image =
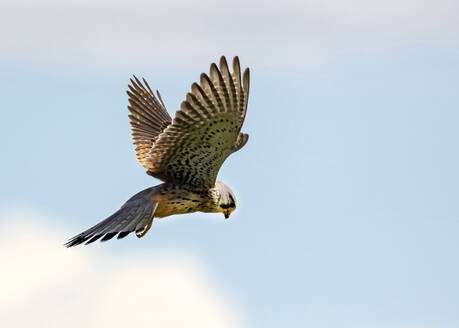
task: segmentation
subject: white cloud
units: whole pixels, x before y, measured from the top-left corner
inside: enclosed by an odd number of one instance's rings
[[[58,231],[44,218],[31,211],[15,210],[1,213],[2,220],[0,230],[9,233],[3,233],[0,242],[0,262],[2,266],[0,284],[0,321],[3,327],[130,327],[239,327],[244,326],[241,315],[230,301],[214,285],[208,275],[196,261],[184,254],[171,253],[165,254],[156,249],[152,255],[147,258],[128,258],[122,255],[113,258],[108,254],[86,247],[67,249],[60,244],[64,233]]]
[[[32,1],[26,0],[19,2],[8,0],[0,7],[0,35],[1,45],[0,58],[9,62],[16,61],[34,64],[71,65],[90,65],[112,69],[128,68],[182,69],[199,58],[203,63],[222,54],[232,55],[237,54],[252,62],[278,70],[284,67],[302,69],[309,66],[319,66],[327,61],[327,57],[358,48],[385,48],[409,42],[448,43],[458,44],[459,40],[459,3],[454,0],[391,0],[380,2],[357,0],[342,1],[338,0],[289,0],[278,2],[236,0],[222,3],[217,1],[111,1],[68,1],[66,6],[60,1]]]

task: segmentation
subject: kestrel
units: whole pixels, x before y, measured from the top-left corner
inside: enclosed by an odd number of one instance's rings
[[[172,215],[196,212],[222,212],[227,219],[236,207],[236,197],[230,188],[222,182],[216,180],[218,172],[226,158],[243,147],[248,140],[248,134],[240,133],[246,114],[249,92],[249,69],[245,69],[242,78],[238,56],[233,59],[233,73],[229,69],[225,57],[221,57],[219,68],[214,62],[210,67],[210,74],[201,74],[199,83],[193,83],[190,90],[172,121],[158,91],[156,97],[145,80],[141,82],[134,76],[128,89],[131,132],[137,158],[149,175],[162,180],[162,184],[145,189],[132,197],[115,213],[91,228],[70,239],[65,245],[69,247],[84,243],[88,244],[100,239],[105,242],[116,235],[119,240],[134,231],[139,238],[144,236],[150,228],[155,217],[160,218]]]

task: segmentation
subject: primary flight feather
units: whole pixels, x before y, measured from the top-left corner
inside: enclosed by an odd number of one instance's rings
[[[144,236],[151,226],[154,217],[162,217],[199,211],[204,212],[222,212],[227,219],[236,207],[236,199],[230,188],[223,183],[216,180],[219,169],[227,157],[244,146],[248,140],[248,135],[240,132],[246,115],[248,101],[250,76],[248,67],[241,76],[239,57],[234,58],[231,72],[224,56],[220,58],[219,68],[214,62],[210,67],[210,74],[201,74],[200,83],[194,83],[173,120],[169,115],[158,91],[155,95],[146,81],[141,82],[134,76],[127,92],[129,99],[130,123],[137,159],[147,170],[148,174],[165,182],[144,190],[131,197],[118,211],[93,227],[70,239],[65,245],[69,247],[84,243],[88,244],[97,240],[106,241],[117,235],[118,240],[134,231],[138,237]]]

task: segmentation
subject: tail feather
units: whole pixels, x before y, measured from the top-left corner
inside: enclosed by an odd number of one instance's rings
[[[147,230],[151,225],[158,203],[151,200],[151,197],[154,191],[154,186],[140,192],[132,197],[116,212],[104,220],[92,227],[68,240],[65,246],[70,247],[84,243],[89,244],[101,238],[101,241],[106,241],[118,234],[118,239],[123,238],[135,230],[138,237],[137,231],[142,231]]]
[[[135,228],[140,219],[142,218],[145,213],[145,211],[143,208],[139,207],[138,209],[131,214],[131,218],[123,228],[117,238],[119,239],[124,238],[128,234],[131,232],[135,231]]]

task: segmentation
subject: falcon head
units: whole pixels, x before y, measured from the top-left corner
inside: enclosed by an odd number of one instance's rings
[[[227,219],[228,219],[232,212],[233,211],[235,210],[236,206],[236,198],[234,194],[230,188],[226,185],[223,183],[219,181],[217,181],[215,187],[215,188],[218,192],[218,196],[217,209],[218,212],[223,212],[226,220]]]

